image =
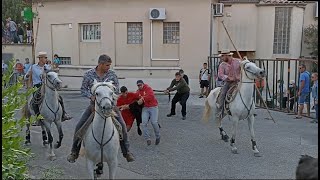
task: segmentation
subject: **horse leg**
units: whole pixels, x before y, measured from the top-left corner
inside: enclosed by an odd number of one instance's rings
[[[48,142],[50,147],[50,151],[49,158],[51,161],[55,160],[55,155],[52,147],[53,137],[51,133],[50,126],[50,124],[49,123],[44,121],[43,123],[44,123],[47,133],[48,137]]]
[[[59,139],[55,145],[54,146],[55,149],[59,148],[61,145],[63,137],[62,125],[60,120],[58,121],[54,121],[55,124],[57,128],[59,135]]]
[[[225,141],[226,142],[230,141],[229,140],[229,137],[225,131],[222,126],[222,119],[220,118],[216,121],[218,121],[219,130],[220,130],[221,139]]]
[[[91,179],[96,179],[96,175],[94,169],[95,166],[93,161],[92,161],[87,157],[86,156],[86,161],[88,172],[90,176]]]
[[[115,179],[116,172],[117,168],[118,162],[117,156],[115,156],[115,157],[109,164],[108,162],[109,172],[109,179]]]
[[[27,123],[26,126],[27,127],[26,132],[26,138],[25,145],[30,145],[31,144],[31,140],[29,139],[31,139],[30,130],[30,123]]]
[[[230,142],[231,140],[231,145],[230,143],[232,150],[231,148],[232,153],[237,154],[238,154],[237,149],[235,145],[235,139],[238,126],[238,122],[239,122],[238,118],[232,117],[231,118],[233,123],[232,130],[232,136]]]
[[[46,133],[45,126],[42,121],[40,121],[42,132],[43,146],[46,146],[48,143],[47,139],[48,140]]]
[[[250,115],[252,116],[248,117],[248,124],[251,136],[252,148],[255,157],[261,157],[261,155],[257,148],[256,142],[255,140],[254,127],[253,129],[254,119],[254,115]]]

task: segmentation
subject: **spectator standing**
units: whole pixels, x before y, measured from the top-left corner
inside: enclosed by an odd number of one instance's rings
[[[313,80],[312,93],[312,97],[314,101],[314,106],[313,108],[315,109],[316,115],[316,119],[310,122],[313,123],[318,123],[318,73],[313,73],[311,77],[312,82]]]
[[[61,63],[61,61],[58,55],[56,53],[54,56],[53,62],[53,66],[54,68],[58,68]]]
[[[299,98],[298,101],[299,106],[298,110],[298,114],[296,117],[296,119],[301,119],[302,117],[302,113],[304,108],[304,104],[307,104],[307,116],[310,116],[310,100],[309,96],[310,90],[310,73],[306,70],[306,66],[303,64],[302,63],[299,67],[300,74],[299,81],[299,89],[297,94]]]
[[[184,75],[184,70],[180,69],[179,72],[181,76],[186,82],[189,86],[189,79],[187,75],[185,73]]]
[[[208,91],[210,79],[210,74],[209,70],[207,66],[207,63],[203,63],[203,68],[200,70],[199,79],[201,91],[199,98],[203,98],[204,94],[206,96],[208,95]],[[204,90],[205,88],[205,92]]]
[[[25,58],[25,63],[23,68],[24,70],[24,74],[26,74],[31,66],[30,61],[29,63],[29,58]]]
[[[24,31],[20,24],[18,24],[18,29],[17,33],[19,38],[19,43],[23,43]]]
[[[282,108],[286,108],[287,100],[288,100],[287,93],[287,89],[285,85],[283,80],[278,80],[279,85],[278,86],[278,90],[277,90],[279,101],[282,104],[280,105]],[[282,95],[282,99],[280,99],[281,97]]]
[[[27,43],[31,43],[32,41],[32,32],[31,28],[27,23],[26,28],[27,34],[26,32],[27,36]]]
[[[293,111],[294,103],[295,102],[298,100],[297,97],[298,87],[297,87],[295,82],[294,80],[290,80],[289,89],[289,99],[290,107],[289,105],[290,111]]]
[[[22,63],[21,63],[19,59],[16,59],[16,64],[14,66],[15,72],[18,76],[23,75],[24,71],[24,67]]]
[[[10,34],[11,42],[16,42],[17,38],[17,25],[10,17],[8,18],[9,24],[9,30]]]

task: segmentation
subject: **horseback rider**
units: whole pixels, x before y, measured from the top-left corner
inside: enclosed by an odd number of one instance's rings
[[[78,157],[81,146],[81,139],[76,136],[77,131],[83,126],[90,116],[94,111],[95,101],[95,95],[91,94],[91,89],[95,78],[99,82],[112,81],[116,89],[115,93],[118,94],[119,90],[119,84],[117,76],[114,71],[110,69],[112,61],[110,57],[104,54],[99,57],[98,61],[98,65],[94,68],[91,69],[85,73],[83,79],[81,89],[81,94],[86,97],[90,99],[90,103],[83,114],[81,118],[76,126],[75,131],[71,153],[67,158],[70,163],[74,163]],[[124,140],[120,140],[120,144],[121,150],[124,156],[128,162],[134,161],[134,157],[129,151],[129,142],[128,142],[126,126],[120,112],[117,108],[114,108],[115,112],[116,112],[117,116],[115,117],[122,127],[123,139]]]
[[[228,50],[222,50],[220,55],[219,53],[219,55],[222,61],[223,62],[219,65],[218,72],[218,78],[222,79],[223,82],[224,80],[224,84],[221,88],[221,94],[219,95],[218,102],[217,118],[223,118],[224,112],[223,114],[224,103],[225,97],[227,92],[232,86],[237,84],[240,80],[240,75],[241,71],[240,66],[240,59],[234,58],[232,57],[233,53]]]
[[[34,94],[32,106],[37,117],[40,113],[39,107],[40,103],[34,102],[34,100],[39,99],[41,99],[41,89],[40,91],[43,81],[42,83],[43,78],[42,78],[45,71],[47,70],[46,65],[47,57],[47,53],[45,52],[39,52],[37,58],[39,58],[39,62],[36,64],[34,64],[30,67],[25,76],[26,79],[30,77],[31,75],[32,79],[32,86],[38,88],[36,92]],[[62,97],[59,94],[59,98],[58,100],[62,108],[63,112],[62,121],[69,120],[73,118],[65,112],[65,109]],[[36,124],[39,125],[39,124],[40,123]]]

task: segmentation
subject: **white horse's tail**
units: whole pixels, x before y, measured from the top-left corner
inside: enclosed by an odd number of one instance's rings
[[[208,120],[211,114],[211,106],[210,106],[207,98],[205,101],[205,109],[204,110],[202,119],[206,122],[208,122]]]

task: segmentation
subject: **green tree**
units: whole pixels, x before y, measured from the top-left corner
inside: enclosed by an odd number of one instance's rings
[[[318,58],[318,24],[312,24],[305,28],[304,29],[304,43],[306,43],[308,51],[309,49],[310,51],[310,55],[314,57]]]
[[[24,138],[24,133],[22,136],[22,131],[26,124],[26,119],[24,118],[17,119],[16,117],[17,113],[19,113],[21,108],[25,105],[27,101],[27,97],[35,90],[30,88],[27,92],[21,92],[23,86],[21,82],[11,85],[8,84],[12,75],[13,69],[14,59],[10,63],[8,71],[2,76],[2,179],[24,179],[28,178],[27,171],[27,166],[26,164],[28,159],[31,155],[30,149],[23,146]]]
[[[2,22],[5,22],[5,18],[6,19],[9,17],[18,24],[23,22],[23,18],[21,15],[21,10],[22,12],[25,7],[31,7],[31,3],[23,0],[2,0]]]

